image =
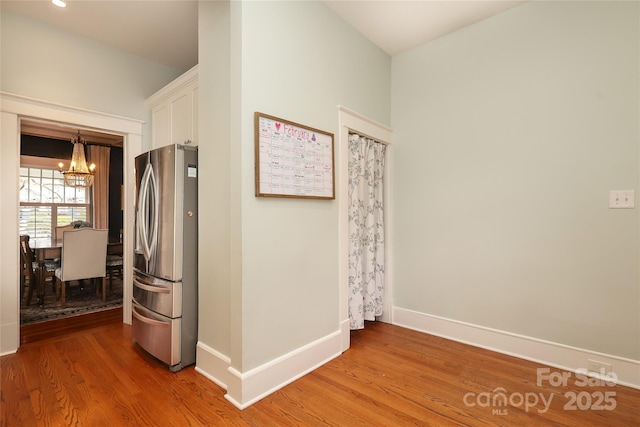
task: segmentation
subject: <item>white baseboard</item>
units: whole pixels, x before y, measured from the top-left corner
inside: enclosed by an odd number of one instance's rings
[[[229,382],[225,398],[235,405],[238,409],[244,409],[263,398],[328,362],[341,354],[342,338],[342,331],[337,331],[258,367],[243,373],[231,367],[227,368],[232,378]]]
[[[501,353],[573,372],[587,368],[587,359],[592,359],[611,364],[619,385],[640,389],[640,361],[592,351],[489,328],[405,309],[393,307],[393,324]]]
[[[342,352],[344,352],[349,349],[350,345],[350,324],[349,319],[345,319],[347,320],[343,320],[340,324],[342,339],[342,343],[341,348]]]
[[[3,356],[16,353],[19,345],[19,335],[20,327],[18,323],[10,323],[4,324],[0,326],[0,356]]]
[[[205,344],[198,342],[196,350],[196,365],[195,370],[226,390],[228,389],[229,384],[232,379],[228,369],[230,366],[230,359],[226,356]]]

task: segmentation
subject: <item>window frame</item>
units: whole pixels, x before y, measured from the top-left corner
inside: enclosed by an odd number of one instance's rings
[[[60,202],[46,202],[25,201],[19,200],[19,208],[21,211],[23,207],[44,207],[50,209],[50,215],[48,237],[46,231],[41,234],[36,233],[35,239],[52,239],[54,235],[55,227],[69,224],[76,219],[63,223],[58,223],[59,219],[58,210],[66,208],[84,208],[86,213],[85,221],[91,222],[93,206],[93,200],[91,188],[86,189],[85,203],[76,203],[64,201]],[[55,172],[58,172],[58,162],[66,163],[64,159],[45,158],[29,156],[21,156],[19,175],[19,183],[24,176],[22,172],[23,168],[46,170],[54,170],[54,176],[50,178],[52,180],[60,178],[55,177]],[[42,185],[42,172],[40,172],[40,185]],[[65,186],[65,188],[74,188]]]

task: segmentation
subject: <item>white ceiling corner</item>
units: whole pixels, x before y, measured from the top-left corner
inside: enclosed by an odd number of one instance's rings
[[[158,63],[166,65],[185,71],[197,64],[198,2],[191,0],[67,0],[67,8],[61,9],[56,7],[48,0],[0,0],[2,8],[107,44]],[[388,54],[393,56],[435,39],[458,29],[487,18],[522,3],[527,0],[324,0],[325,4],[348,23]]]
[[[324,0],[327,6],[389,55],[394,56],[464,27],[492,16],[525,2],[525,0],[373,0]]]
[[[198,10],[198,1],[191,0],[66,0],[67,8],[59,8],[53,5],[50,0],[1,0],[0,6],[4,9],[56,27],[93,39],[154,62],[185,71],[197,64]]]

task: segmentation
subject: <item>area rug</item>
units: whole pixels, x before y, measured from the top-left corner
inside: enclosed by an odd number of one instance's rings
[[[45,286],[45,292],[44,303],[42,307],[38,306],[35,302],[34,296],[30,305],[26,307],[26,296],[21,300],[20,315],[20,325],[30,324],[96,312],[109,309],[121,307],[123,300],[122,281],[114,278],[112,287],[107,286],[107,300],[103,302],[101,296],[96,295],[94,285],[88,284],[81,288],[74,284],[71,288],[67,288],[66,307],[62,309],[60,301],[56,297],[55,291],[50,283]]]

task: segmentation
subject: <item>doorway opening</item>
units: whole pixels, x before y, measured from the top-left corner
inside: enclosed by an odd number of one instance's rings
[[[50,336],[50,330],[76,329],[83,324],[95,325],[98,319],[106,320],[122,316],[123,290],[123,219],[124,157],[123,136],[47,122],[22,119],[20,123],[19,214],[18,228],[21,239],[26,241],[35,263],[39,261],[35,254],[46,254],[45,248],[60,246],[63,230],[84,227],[107,229],[109,242],[106,268],[107,294],[103,297],[93,289],[96,285],[86,281],[79,281],[65,304],[61,304],[59,286],[55,287],[54,270],[61,267],[57,252],[48,251],[50,257],[44,260],[46,270],[43,283],[34,294],[33,288],[36,284],[33,278],[39,276],[26,274],[21,276],[20,309],[21,343],[32,341],[38,336]],[[85,139],[89,161],[99,160],[99,175],[94,186],[87,188],[66,186],[58,164],[68,164],[73,150],[71,140],[79,131]],[[112,313],[94,314],[108,310]]]
[[[9,354],[14,352],[20,347],[19,284],[20,264],[18,248],[20,242],[18,229],[19,193],[20,123],[23,119],[46,122],[123,136],[123,182],[123,254],[132,253],[133,243],[133,197],[135,180],[133,166],[135,156],[142,151],[142,137],[143,121],[119,116],[72,107],[6,93],[0,93],[0,131],[3,140],[0,146],[0,160],[3,172],[0,176],[0,184],[3,189],[2,221],[0,221],[0,251],[3,255],[0,259],[0,269],[3,279],[0,288],[0,301],[2,301],[2,318],[0,322],[0,354]],[[131,303],[132,281],[131,260],[123,256],[123,296],[122,321],[127,324],[131,324]]]
[[[349,150],[349,134],[354,133],[374,140],[387,146],[384,173],[384,190],[386,207],[384,215],[385,231],[384,249],[387,266],[384,271],[385,289],[383,293],[382,314],[376,319],[384,322],[392,323],[392,304],[391,299],[393,286],[391,271],[393,253],[392,248],[393,234],[389,231],[393,216],[392,205],[392,176],[393,152],[391,145],[391,138],[392,130],[388,127],[351,110],[339,105],[339,160],[338,169],[339,173],[338,192],[339,225],[338,229],[339,237],[339,257],[340,261],[339,274],[339,293],[340,315],[339,319],[342,339],[342,351],[346,351],[350,345],[349,292]]]
[[[349,268],[349,318],[351,330],[364,329],[365,321],[374,321],[383,315],[383,296],[385,292],[385,279],[386,259],[385,237],[386,233],[385,214],[386,210],[384,186],[385,172],[386,144],[356,133],[349,133],[349,171],[348,224],[349,248],[348,258]]]

